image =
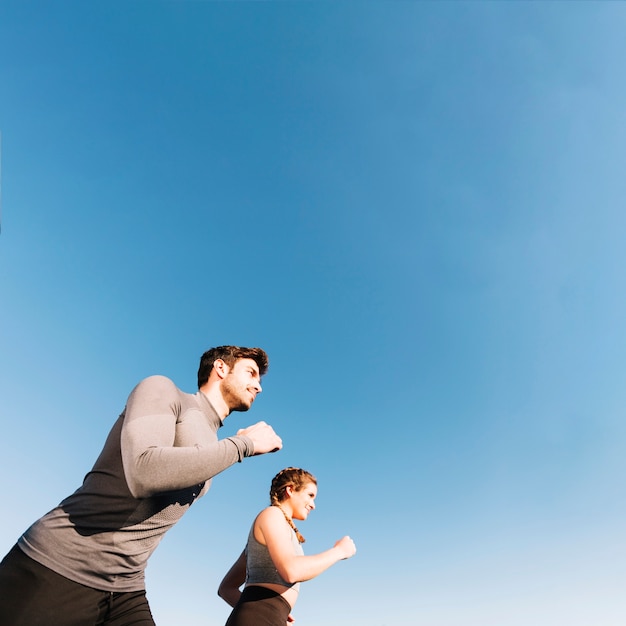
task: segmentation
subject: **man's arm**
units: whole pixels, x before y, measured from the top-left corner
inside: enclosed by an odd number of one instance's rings
[[[176,432],[176,404],[178,397],[178,391],[173,382],[164,377],[156,376],[144,380],[135,388],[128,401],[121,437],[121,449],[125,475],[130,491],[135,498],[148,497],[157,493],[190,487],[204,482],[247,456],[265,452],[272,439],[268,434],[268,428],[282,447],[282,443],[268,424],[249,435],[245,433],[221,440],[209,441],[203,445],[174,447]],[[254,449],[258,442],[261,446],[261,452]]]

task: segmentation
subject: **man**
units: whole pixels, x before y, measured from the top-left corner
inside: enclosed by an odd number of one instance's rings
[[[267,354],[259,348],[223,346],[209,349],[201,358],[198,373],[198,393],[186,394],[165,377],[152,376],[139,383],[131,393],[124,410],[113,427],[99,457],[80,488],[30,527],[0,564],[0,625],[8,626],[154,626],[145,591],[144,572],[148,559],[167,530],[177,522],[196,499],[208,492],[212,477],[245,457],[276,451],[282,447],[282,441],[265,421],[240,430],[236,436],[218,440],[217,431],[231,411],[248,411],[261,389],[261,379],[268,367]]]

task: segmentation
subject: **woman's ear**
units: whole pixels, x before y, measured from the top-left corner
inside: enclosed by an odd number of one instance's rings
[[[291,485],[287,485],[285,489],[285,493],[287,497],[291,497],[294,492],[294,490],[292,486]]]

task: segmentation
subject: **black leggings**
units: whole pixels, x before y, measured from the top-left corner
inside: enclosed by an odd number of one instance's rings
[[[110,592],[93,589],[67,579],[28,557],[15,545],[0,564],[0,625],[5,626],[155,626],[144,591],[128,592]]]
[[[261,586],[252,585],[245,588],[240,598],[230,615],[225,626],[285,626],[291,609],[289,604],[279,593]]]

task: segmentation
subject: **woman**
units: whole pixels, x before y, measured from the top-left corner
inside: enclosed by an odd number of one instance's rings
[[[286,468],[277,474],[272,481],[270,492],[271,505],[259,513],[251,528],[246,547],[220,584],[218,594],[234,608],[225,626],[284,626],[288,622],[294,622],[291,613],[298,596],[300,582],[312,579],[339,561],[353,556],[356,551],[355,543],[347,535],[336,542],[334,547],[316,555],[304,556],[301,544],[305,541],[292,520],[305,520],[315,507],[314,501],[317,494],[317,480],[308,472],[298,468]],[[245,583],[243,593],[238,589]]]

